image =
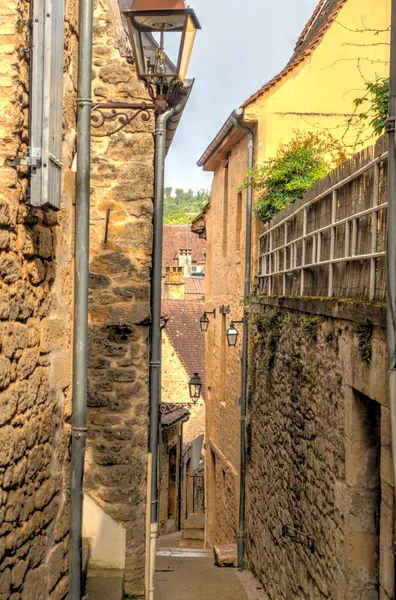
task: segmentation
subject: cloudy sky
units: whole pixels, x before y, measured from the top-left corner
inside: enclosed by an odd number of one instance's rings
[[[212,175],[204,172],[196,166],[196,162],[223,125],[233,109],[237,108],[252,94],[284,68],[291,55],[298,37],[319,0],[189,0],[202,25],[202,31],[198,32],[188,75],[196,80],[192,94],[167,159],[166,176],[166,185],[187,189],[210,188]]]

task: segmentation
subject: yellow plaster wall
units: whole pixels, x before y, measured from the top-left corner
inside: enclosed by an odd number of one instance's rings
[[[358,131],[357,127],[348,128],[348,115],[354,112],[354,98],[365,96],[365,82],[375,81],[377,77],[387,77],[389,73],[389,32],[391,4],[389,0],[349,0],[342,9],[318,46],[308,59],[253,103],[246,108],[246,118],[258,121],[258,163],[267,160],[275,155],[280,143],[289,141],[293,134],[293,130],[300,129],[318,132],[328,130],[336,139],[342,139],[351,152],[356,152],[373,143],[373,139],[366,139],[370,133],[367,129],[360,138],[361,143],[356,143]]]

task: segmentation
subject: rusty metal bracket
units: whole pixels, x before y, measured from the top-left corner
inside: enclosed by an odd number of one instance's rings
[[[306,546],[313,554],[316,549],[316,543],[315,539],[311,536],[300,531],[288,525],[284,524],[282,528],[282,533],[283,537],[286,537],[300,544]]]
[[[92,131],[92,137],[109,137],[117,133],[126,127],[139,116],[145,123],[151,119],[152,112],[157,110],[156,104],[152,103],[141,102],[141,103],[110,102],[106,103],[99,103],[92,106],[91,121],[92,129],[98,132]],[[114,122],[114,126],[111,130],[107,130],[107,126],[108,122]]]

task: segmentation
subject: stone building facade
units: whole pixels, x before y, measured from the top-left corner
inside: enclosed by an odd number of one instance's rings
[[[72,167],[75,148],[76,123],[75,114],[77,66],[77,3],[73,0],[67,0],[65,24],[63,143],[62,158],[63,166],[61,205],[60,212],[38,210],[27,205],[28,184],[27,169],[10,165],[17,156],[25,156],[28,136],[29,92],[28,24],[30,4],[9,0],[0,2],[0,43],[1,47],[0,100],[1,113],[0,134],[0,326],[1,334],[0,381],[0,598],[16,600],[60,600],[68,596],[68,532],[70,459],[69,444],[71,405],[71,338],[72,334],[74,178]]]
[[[102,511],[125,529],[126,547],[120,550],[125,556],[125,591],[143,597],[145,588],[146,495],[149,399],[148,394],[148,342],[150,315],[150,272],[151,268],[154,170],[153,166],[155,117],[152,113],[148,122],[139,116],[121,131],[110,136],[95,137],[115,130],[118,122],[106,124],[106,128],[92,129],[92,171],[89,322],[89,359],[88,438],[85,492]],[[143,84],[138,81],[135,70],[129,59],[131,52],[126,39],[117,2],[109,0],[97,0],[94,12],[93,89],[94,103],[116,101],[132,102],[149,101]]]
[[[386,307],[377,304],[369,307],[356,301],[261,298],[253,301],[250,317],[250,344],[247,440],[246,563],[262,582],[270,600],[325,598],[365,598],[387,600],[394,598],[394,554],[392,548],[394,524],[394,494],[387,381],[386,325]],[[358,327],[369,318],[371,323],[368,343],[371,359],[369,363]]]

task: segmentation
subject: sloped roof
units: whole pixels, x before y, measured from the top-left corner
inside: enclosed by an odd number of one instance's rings
[[[320,0],[320,1],[311,17],[297,41],[293,55],[284,69],[277,75],[263,86],[254,94],[246,100],[242,107],[247,106],[272,87],[295,68],[311,54],[322,40],[325,34],[335,20],[347,0]]]
[[[188,420],[190,413],[189,409],[165,403],[163,403],[166,410],[163,413],[161,410],[161,424],[162,428],[167,429],[171,428],[178,423],[182,421]]]
[[[204,382],[205,370],[205,359],[204,355],[205,347],[205,335],[200,329],[200,319],[204,311],[204,301],[188,300],[164,300],[162,303],[162,308],[168,319],[167,325],[165,331],[171,343],[190,376],[197,371]]]
[[[204,299],[205,293],[205,277],[186,277],[184,281],[185,281],[185,295],[201,295]]]
[[[176,266],[176,260],[180,250],[192,250],[192,263],[200,263],[206,250],[206,241],[193,234],[191,230],[191,225],[165,225],[163,233],[163,271],[167,267],[172,266]]]

